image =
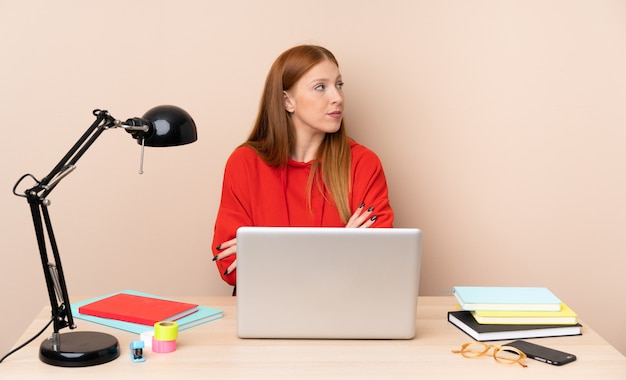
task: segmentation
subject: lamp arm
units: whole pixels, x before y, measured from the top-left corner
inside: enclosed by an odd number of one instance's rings
[[[60,180],[72,171],[76,163],[83,155],[86,151],[95,141],[103,131],[115,125],[116,120],[109,115],[107,111],[103,110],[94,110],[93,113],[97,118],[93,123],[51,171],[48,175],[38,182],[36,186],[27,191],[32,192],[41,193],[40,197],[44,198],[50,193]]]
[[[73,170],[76,163],[96,140],[104,130],[121,125],[121,123],[110,116],[107,111],[96,110],[92,111],[97,118],[94,122],[46,177],[36,183],[37,184],[24,192],[30,207],[31,213],[50,303],[54,329],[53,337],[57,336],[60,329],[67,327],[71,329],[75,328],[66,284],[58,248],[48,210],[50,202],[46,198],[59,182]],[[24,175],[14,188],[13,192],[17,195],[16,188],[27,175]],[[53,260],[49,259],[47,242],[49,243]]]
[[[58,333],[60,329],[69,326],[72,330],[75,326],[70,307],[70,303],[60,258],[46,205],[44,203],[34,202],[29,197],[29,202],[38,245],[39,251],[50,303],[51,307],[51,316],[53,321],[54,333]],[[54,262],[49,261],[45,237],[47,233],[53,254]]]

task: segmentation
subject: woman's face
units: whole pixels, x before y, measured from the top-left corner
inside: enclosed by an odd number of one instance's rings
[[[285,109],[292,114],[291,119],[298,136],[306,138],[315,135],[322,135],[335,132],[339,130],[343,116],[344,101],[343,84],[340,71],[332,61],[324,60],[310,69],[305,75],[300,78],[292,88],[284,92]]]

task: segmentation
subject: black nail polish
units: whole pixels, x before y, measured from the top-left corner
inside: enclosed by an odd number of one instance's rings
[[[359,206],[359,208],[363,208],[365,205],[365,203],[361,203]]]
[[[220,250],[221,248],[221,244],[217,246],[216,249],[216,250]]]
[[[223,273],[224,275],[228,275],[229,273],[227,268]]]
[[[212,261],[216,261],[218,258],[217,254],[216,257],[215,255],[212,259]]]
[[[372,206],[371,205],[367,211],[369,212],[373,211],[374,207]]]
[[[377,218],[377,216],[375,215],[370,218],[371,221],[375,221]]]

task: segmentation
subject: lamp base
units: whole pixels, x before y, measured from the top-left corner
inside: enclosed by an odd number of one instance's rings
[[[105,333],[97,332],[71,332],[57,335],[58,344],[54,344],[54,337],[47,339],[41,343],[39,357],[42,362],[52,365],[64,367],[83,367],[103,364],[111,361],[119,357],[120,353],[118,340],[113,336]]]

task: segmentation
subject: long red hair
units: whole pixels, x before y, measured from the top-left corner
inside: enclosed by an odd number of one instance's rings
[[[314,45],[300,45],[283,52],[274,62],[267,76],[255,125],[244,145],[255,150],[268,165],[279,167],[285,167],[294,148],[296,136],[294,128],[283,101],[284,91],[288,91],[306,73],[314,66],[325,60],[329,60],[338,66],[335,56],[326,48]],[[327,133],[317,152],[317,156],[312,165],[307,188],[307,197],[310,208],[311,193],[321,168],[322,184],[317,183],[318,190],[323,192],[323,188],[327,189],[330,196],[339,211],[341,219],[345,222],[350,218],[351,212],[349,203],[351,154],[349,140],[342,120],[339,130],[333,133]]]

